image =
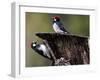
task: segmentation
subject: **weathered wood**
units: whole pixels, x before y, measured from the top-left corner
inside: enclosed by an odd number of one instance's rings
[[[51,55],[53,60],[56,61],[56,57],[55,57],[53,52],[48,43],[46,40],[43,40],[43,42],[46,46]]]
[[[56,59],[60,59],[62,57],[66,60],[71,60],[69,61],[71,65],[85,64],[89,64],[90,63],[89,52],[88,37],[84,36],[79,36],[70,34],[56,33],[36,33],[36,35],[44,40],[46,40],[48,43],[54,54],[56,58]]]

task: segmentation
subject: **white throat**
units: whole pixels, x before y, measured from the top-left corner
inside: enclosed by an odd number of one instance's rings
[[[33,47],[37,45],[35,44],[33,44]]]
[[[57,21],[55,18],[54,21]]]

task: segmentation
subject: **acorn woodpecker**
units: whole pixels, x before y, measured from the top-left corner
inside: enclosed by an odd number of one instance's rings
[[[58,16],[54,16],[53,18],[52,16],[53,22],[53,28],[55,32],[60,33],[69,33],[64,27],[62,23],[60,21],[60,17]]]
[[[37,52],[42,56],[51,60],[52,57],[51,56],[49,51],[44,43],[36,44],[38,43],[33,41],[31,44],[31,48]]]

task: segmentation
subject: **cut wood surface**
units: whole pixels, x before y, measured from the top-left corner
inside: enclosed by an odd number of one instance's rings
[[[71,65],[85,64],[89,64],[90,63],[89,52],[88,37],[84,36],[80,36],[71,34],[55,33],[36,33],[36,35],[42,39],[47,41],[48,43],[48,44],[52,50],[54,55],[55,55],[56,59],[60,59],[62,57],[67,60],[71,60],[69,61]]]

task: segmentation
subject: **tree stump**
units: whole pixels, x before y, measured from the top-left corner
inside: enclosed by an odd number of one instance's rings
[[[85,64],[89,64],[90,62],[89,46],[88,43],[88,37],[84,36],[73,35],[71,34],[57,33],[36,33],[36,35],[44,40],[45,40],[49,43],[48,44],[52,50],[54,55],[56,58],[57,59],[64,58],[65,60],[69,60],[70,64],[73,65]]]

